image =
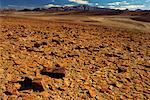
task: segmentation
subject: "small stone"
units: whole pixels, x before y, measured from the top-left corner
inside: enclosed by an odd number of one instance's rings
[[[16,95],[18,92],[17,88],[12,85],[14,84],[8,84],[7,83],[6,88],[5,94],[8,95]]]
[[[13,62],[17,65],[21,65],[22,64],[21,60],[18,60],[18,59]]]
[[[95,98],[97,94],[94,88],[90,88],[92,89],[89,89],[89,93],[91,97]]]
[[[97,98],[95,99],[99,100],[103,100],[105,99],[101,96],[99,95],[95,97]]]
[[[132,81],[136,84],[140,84],[142,82],[138,79],[135,79]]]
[[[107,86],[101,86],[101,87],[100,91],[104,93],[104,92],[108,92],[109,90]]]
[[[86,88],[84,89],[90,89],[90,86],[88,85],[83,86]]]
[[[51,95],[48,91],[44,91],[40,93],[42,94],[41,95],[47,98],[51,96]]]
[[[122,83],[118,82],[117,81],[116,85],[119,89],[120,88],[124,85]]]
[[[112,91],[113,87],[112,84],[111,86],[110,84],[109,89],[111,89]]]
[[[67,87],[68,86],[70,85],[70,81],[66,78],[64,78],[64,83]]]
[[[84,85],[85,89],[90,89],[91,85],[87,82],[85,82]]]
[[[11,74],[7,74],[6,79],[9,81],[13,80],[12,79],[12,75]]]
[[[65,86],[62,86],[57,88],[59,91],[65,91],[66,89],[66,87]]]
[[[121,67],[118,67],[118,73],[127,72],[127,68],[123,66],[119,66]]]
[[[14,86],[18,89],[22,86],[19,84],[14,84]]]
[[[38,48],[42,45],[41,44],[36,42],[34,45],[34,47]]]
[[[4,73],[4,69],[0,68],[0,74],[3,74]]]
[[[125,76],[123,77],[130,78],[130,73],[126,72],[122,75]]]

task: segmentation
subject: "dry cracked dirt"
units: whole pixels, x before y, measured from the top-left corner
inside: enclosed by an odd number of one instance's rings
[[[0,100],[46,100],[50,99],[59,100],[110,100],[110,99],[117,100],[124,100],[128,99],[141,100],[146,100],[150,99],[150,32],[140,32],[135,30],[111,27],[107,26],[98,25],[80,24],[50,21],[46,21],[42,20],[26,18],[5,17],[1,17],[0,44]]]

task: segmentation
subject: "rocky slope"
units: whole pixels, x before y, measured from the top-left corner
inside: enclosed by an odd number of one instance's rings
[[[116,28],[97,25],[90,25],[78,24],[62,23],[51,21],[43,21],[32,19],[15,18],[7,17],[1,17],[0,44],[0,99],[17,100],[25,99],[23,100],[34,99],[32,100],[41,99],[53,99],[57,100],[66,99],[74,99],[78,100],[83,99],[95,99],[99,100],[106,99],[144,99],[148,100],[150,93],[150,54],[150,33],[147,33],[130,30]]]

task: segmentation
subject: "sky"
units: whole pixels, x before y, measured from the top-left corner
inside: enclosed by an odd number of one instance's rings
[[[52,7],[69,6],[73,6],[81,4],[87,4],[85,5],[95,6],[103,8],[121,9],[124,10],[124,9],[128,9],[132,10],[139,9],[150,10],[150,0],[0,0],[0,8],[17,8],[19,9],[24,8],[28,8],[32,9],[33,8],[40,7],[47,8]]]

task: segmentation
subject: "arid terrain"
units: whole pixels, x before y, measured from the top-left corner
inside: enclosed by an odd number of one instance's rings
[[[145,17],[121,15],[115,16],[102,16],[94,15],[96,16],[78,15],[65,15],[25,12],[15,12],[17,13],[0,14],[0,100],[46,100],[50,99],[59,100],[83,100],[81,99],[90,100],[125,100],[129,99],[140,100],[150,100],[150,24],[148,18]]]

